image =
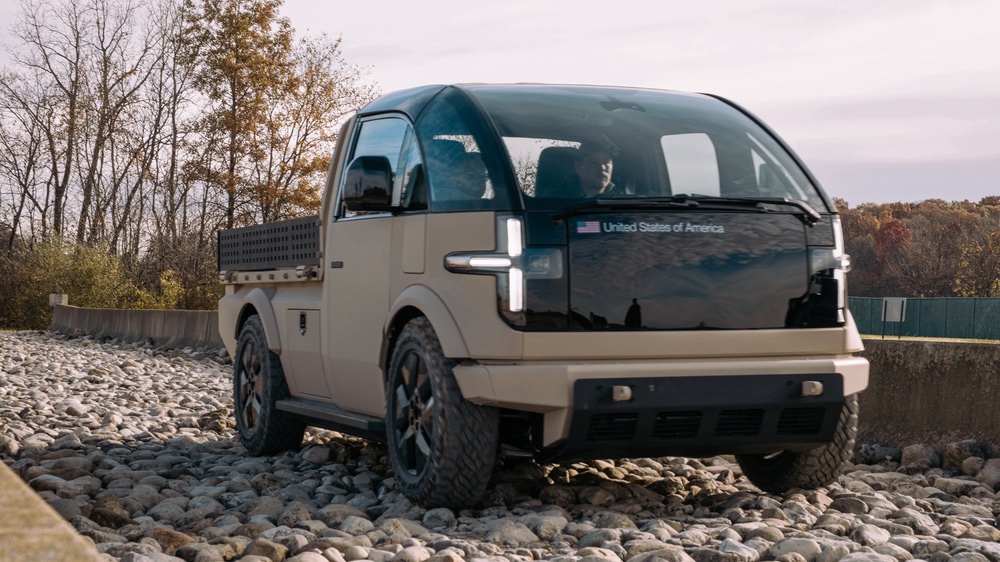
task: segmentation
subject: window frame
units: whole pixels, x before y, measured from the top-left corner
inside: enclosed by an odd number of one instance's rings
[[[402,178],[402,174],[398,173],[401,165],[405,162],[409,152],[407,145],[407,140],[415,135],[413,123],[403,113],[391,112],[380,114],[371,115],[358,120],[354,128],[350,141],[348,156],[345,160],[344,167],[338,180],[336,201],[334,207],[333,216],[335,220],[353,220],[392,216],[398,207]],[[343,192],[346,179],[346,170],[359,155],[358,150],[363,130],[366,124],[373,123],[379,121],[392,121],[401,122],[405,127],[400,141],[395,163],[385,154],[362,154],[360,155],[385,156],[389,159],[392,170],[392,180],[389,210],[379,212],[373,211],[354,212],[355,214],[349,215],[343,204]]]

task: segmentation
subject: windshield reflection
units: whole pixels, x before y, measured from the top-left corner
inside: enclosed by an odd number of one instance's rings
[[[597,197],[664,197],[682,193],[705,197],[786,198],[802,201],[822,212],[830,212],[821,195],[792,157],[767,131],[734,107],[712,97],[663,91],[597,87],[521,86],[469,86],[469,90],[482,104],[498,129],[511,160],[524,206],[530,210],[557,209],[575,201]]]
[[[808,276],[802,222],[791,216],[695,212],[669,215],[669,219],[660,214],[593,215],[570,219],[570,276],[573,281],[570,299],[571,316],[584,329],[756,329],[785,327],[790,302],[806,293]],[[632,304],[641,306],[641,324],[635,326],[637,311],[629,317]]]

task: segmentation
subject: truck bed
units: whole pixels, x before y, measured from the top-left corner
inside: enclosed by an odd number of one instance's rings
[[[319,215],[298,218],[218,231],[218,268],[219,272],[228,271],[257,271],[304,266],[316,266],[320,265]]]

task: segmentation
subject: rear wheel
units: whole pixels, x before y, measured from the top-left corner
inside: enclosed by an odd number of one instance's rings
[[[410,499],[427,507],[463,508],[473,505],[483,496],[494,467],[498,437],[499,418],[497,409],[475,405],[464,400],[452,370],[454,362],[444,356],[435,332],[427,319],[420,317],[410,321],[403,329],[393,351],[387,378],[387,441],[394,474],[400,490]]]
[[[272,454],[301,445],[306,423],[276,409],[276,403],[290,395],[279,359],[269,348],[260,318],[256,314],[247,320],[242,329],[238,340],[234,362],[234,405],[237,430],[241,443],[254,456]]]
[[[850,395],[845,400],[833,441],[825,445],[803,452],[782,451],[767,455],[735,455],[743,471],[753,484],[766,492],[781,493],[793,488],[815,488],[825,486],[833,482],[841,473],[842,467],[852,455],[857,431],[858,415],[858,402],[857,395]]]

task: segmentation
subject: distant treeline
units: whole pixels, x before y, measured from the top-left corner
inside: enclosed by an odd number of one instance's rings
[[[933,199],[915,203],[862,204],[852,208],[843,200],[835,199],[843,224],[846,250],[852,257],[853,269],[849,276],[848,286],[850,295],[874,297],[892,296],[909,297],[1000,297],[1000,196],[989,196],[976,203],[967,201],[955,202]]]

